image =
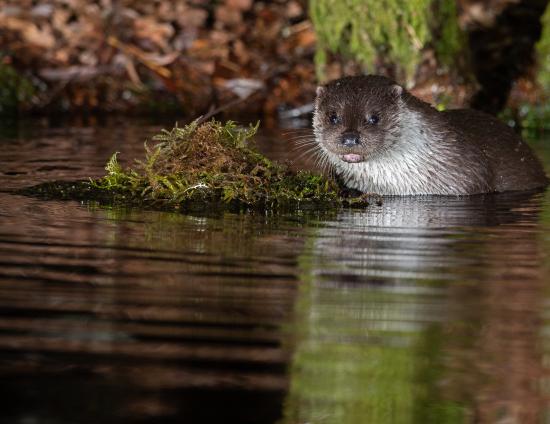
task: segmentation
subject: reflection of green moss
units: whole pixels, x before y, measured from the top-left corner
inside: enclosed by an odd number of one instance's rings
[[[323,289],[324,303],[315,292],[320,289],[303,288],[301,295],[299,317],[306,320],[303,324],[303,333],[294,356],[291,371],[291,390],[286,402],[284,423],[310,422],[315,423],[410,423],[445,424],[465,422],[465,406],[443,398],[439,385],[444,378],[444,368],[441,356],[443,337],[439,327],[433,327],[422,330],[406,330],[410,323],[406,322],[407,310],[401,312],[400,308],[409,303],[412,299],[398,295],[378,295],[367,290],[354,289],[350,292],[340,293]],[[360,310],[365,317],[359,317]]]
[[[318,46],[316,60],[318,74],[322,77],[327,51],[339,53],[355,58],[369,69],[379,60],[393,63],[403,72],[405,77],[411,78],[421,58],[421,50],[429,44],[433,45],[442,63],[449,64],[453,62],[465,39],[457,23],[456,3],[452,0],[443,0],[435,3],[431,0],[349,0],[344,2],[339,0],[310,0],[310,15],[318,35]]]
[[[413,294],[372,290],[368,287],[332,288],[321,286],[312,277],[312,261],[300,260],[303,272],[296,316],[299,335],[290,372],[291,383],[289,394],[285,402],[284,417],[280,424],[310,423],[374,423],[378,424],[395,423],[449,424],[466,422],[466,406],[445,398],[440,387],[446,372],[443,353],[444,336],[439,325],[421,325],[414,317],[420,317],[423,302]]]
[[[35,194],[43,197],[104,200],[162,208],[194,208],[204,209],[205,205],[239,207],[265,208],[316,205],[338,206],[345,204],[367,205],[361,196],[356,198],[342,197],[340,189],[335,182],[324,177],[306,172],[293,173],[287,168],[272,162],[248,146],[248,140],[255,134],[257,127],[242,128],[230,121],[224,123],[212,121],[201,124],[194,122],[182,128],[177,127],[161,133],[152,139],[160,143],[151,148],[146,146],[145,159],[131,168],[123,168],[118,162],[116,152],[106,165],[107,173],[105,177],[88,182],[70,183],[48,183],[26,190],[26,194]]]
[[[30,101],[35,92],[34,87],[31,82],[19,74],[14,68],[9,65],[5,64],[0,61],[0,115],[16,115],[18,112],[21,106]]]
[[[364,349],[357,345],[333,344],[326,343],[319,346],[314,346],[301,350],[295,360],[299,377],[293,380],[293,391],[295,396],[288,405],[290,412],[287,422],[340,423],[375,423],[406,422],[413,398],[408,381],[412,369],[405,350],[376,348]]]
[[[289,231],[299,233],[301,227],[311,219],[317,220],[319,217],[316,213],[292,214],[292,227],[288,227],[288,216],[284,214],[233,213],[228,211],[220,211],[214,214],[184,214],[155,210],[144,211],[136,208],[114,207],[107,207],[89,203],[88,210],[119,225],[109,226],[109,231],[104,232],[108,243],[112,245],[124,244],[139,250],[146,245],[148,252],[141,252],[146,256],[151,249],[163,255],[170,251],[193,253],[202,255],[206,252],[215,252],[220,258],[235,257],[271,256],[278,245],[283,249],[291,249],[282,241],[278,244],[269,242],[273,234],[283,225],[285,234]],[[255,268],[258,264],[253,261],[241,261],[238,266]],[[196,264],[203,266],[212,272],[214,264],[200,261]],[[181,236],[190,233],[191,237]],[[250,280],[255,279],[251,273]],[[220,280],[220,284],[228,282]],[[294,247],[299,248],[299,243]]]
[[[415,423],[430,424],[441,424],[466,423],[466,410],[465,406],[453,401],[446,399],[442,396],[440,385],[445,376],[445,370],[444,357],[442,353],[444,338],[440,326],[432,325],[424,330],[416,346],[416,356],[417,360],[416,369],[417,390],[413,409]]]

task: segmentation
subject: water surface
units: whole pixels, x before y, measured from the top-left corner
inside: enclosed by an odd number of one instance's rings
[[[159,125],[126,121],[57,126],[48,122],[34,121],[3,126],[0,138],[0,397],[2,405],[1,423],[211,423],[537,423],[549,421],[550,314],[550,195],[546,193],[476,196],[468,198],[394,198],[366,209],[331,212],[183,214],[98,206],[93,203],[45,201],[11,194],[10,190],[43,181],[99,176],[110,153],[120,151],[122,160],[140,156],[144,139],[158,131]],[[265,137],[261,148],[274,157],[290,150],[282,137]],[[537,135],[531,142],[550,167],[550,139]]]

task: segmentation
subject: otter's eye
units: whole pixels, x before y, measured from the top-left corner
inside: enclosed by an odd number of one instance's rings
[[[367,119],[368,124],[373,125],[377,124],[379,122],[379,118],[378,116],[373,114],[374,115],[370,115]]]
[[[340,123],[341,123],[341,118],[335,113],[331,113],[329,116],[329,121],[332,125],[336,125]]]

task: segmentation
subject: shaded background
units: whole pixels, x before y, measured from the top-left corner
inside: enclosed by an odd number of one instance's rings
[[[334,0],[288,1],[217,0],[138,1],[126,0],[1,0],[0,5],[0,110],[1,114],[94,111],[186,116],[190,118],[219,108],[248,116],[264,115],[267,124],[271,118],[292,116],[309,112],[317,82],[362,72],[381,73],[395,78],[425,100],[442,107],[472,106],[495,114],[506,108],[506,117],[530,126],[544,126],[549,81],[550,19],[544,0],[438,0],[355,0],[344,2]]]

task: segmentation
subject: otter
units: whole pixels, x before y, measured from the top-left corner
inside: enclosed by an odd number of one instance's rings
[[[324,159],[328,161],[345,186],[363,192],[384,195],[469,195],[494,192],[519,191],[541,188],[549,183],[540,163],[529,147],[511,128],[494,117],[479,111],[464,109],[440,111],[414,96],[394,81],[383,76],[365,75],[338,79],[318,87],[313,118],[313,129],[316,142]]]

